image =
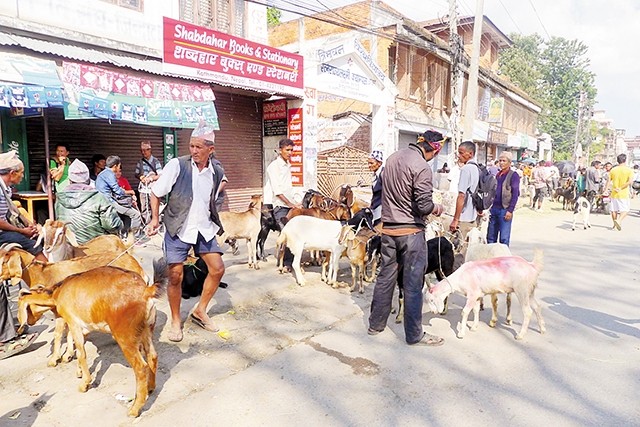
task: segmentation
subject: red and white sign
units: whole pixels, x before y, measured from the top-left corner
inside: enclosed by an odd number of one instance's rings
[[[290,94],[303,97],[303,60],[302,56],[192,24],[163,17],[163,70],[171,73],[207,79],[225,84],[247,87],[265,91]]]
[[[290,159],[292,178],[292,182],[293,186],[303,186],[303,178],[304,174],[303,167],[303,112],[302,108],[288,109],[288,125],[289,137],[294,143],[293,153]]]

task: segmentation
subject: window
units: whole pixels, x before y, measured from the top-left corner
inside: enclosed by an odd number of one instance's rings
[[[122,7],[134,10],[140,12],[144,12],[144,0],[101,0],[104,2],[113,4]]]
[[[207,27],[222,32],[240,37],[245,37],[245,2],[242,0],[180,0],[180,20]]]

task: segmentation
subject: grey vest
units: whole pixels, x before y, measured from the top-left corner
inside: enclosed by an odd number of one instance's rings
[[[511,201],[512,195],[511,179],[514,172],[512,169],[507,174],[502,184],[502,206],[505,210],[508,208]]]
[[[169,195],[169,199],[164,211],[164,222],[166,229],[170,236],[174,237],[179,233],[186,221],[193,201],[192,180],[191,156],[183,156],[178,158],[180,166],[180,171],[175,183]],[[223,234],[223,228],[218,215],[215,205],[215,195],[225,172],[219,162],[212,162],[214,173],[212,193],[210,195],[209,207],[210,211],[210,218],[212,222],[220,227],[217,235]]]

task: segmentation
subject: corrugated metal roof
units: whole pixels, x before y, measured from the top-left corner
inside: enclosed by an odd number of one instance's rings
[[[58,43],[12,34],[0,33],[0,45],[18,46],[41,53],[46,53],[80,61],[88,62],[97,64],[102,63],[110,63],[117,66],[124,67],[159,75],[168,75],[162,71],[162,63],[159,59],[151,60],[146,60],[131,56],[126,56],[118,55],[99,50],[82,47],[75,45]]]
[[[139,57],[126,55],[120,55],[98,49],[93,49],[65,43],[61,43],[43,40],[20,35],[10,34],[0,32],[0,46],[16,46],[42,53],[50,54],[69,59],[97,64],[106,63],[112,64],[119,67],[124,67],[143,72],[186,80],[196,81],[208,83],[245,90],[267,94],[273,94],[267,91],[205,79],[197,79],[192,77],[168,73],[163,71],[163,64],[160,58],[150,59],[143,59]],[[298,95],[291,93],[282,93],[282,95],[288,95],[298,97]]]

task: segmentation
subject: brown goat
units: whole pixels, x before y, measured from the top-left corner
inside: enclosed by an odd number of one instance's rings
[[[139,274],[115,267],[99,267],[89,271],[73,275],[54,285],[45,286],[40,284],[29,290],[22,290],[18,303],[18,319],[22,329],[25,324],[33,325],[44,312],[50,309],[67,323],[77,347],[79,368],[82,382],[79,388],[80,392],[86,392],[92,380],[86,358],[86,351],[84,345],[84,334],[90,331],[100,331],[112,334],[135,373],[136,381],[136,392],[134,402],[128,413],[130,416],[137,417],[151,392],[156,388],[157,355],[152,339],[156,316],[155,304],[152,299],[158,297],[167,284],[166,264],[156,271],[156,283],[149,287]],[[61,331],[56,327],[55,340],[61,340]]]
[[[219,244],[223,243],[228,239],[246,239],[248,252],[248,264],[249,268],[259,269],[255,248],[257,239],[261,229],[261,219],[262,195],[253,195],[247,211],[241,212],[220,212],[219,216],[223,226],[224,232],[218,239]]]
[[[356,284],[359,284],[358,289],[359,293],[364,293],[364,286],[363,281],[365,277],[365,265],[368,260],[367,247],[367,241],[369,240],[369,236],[358,232],[358,234],[349,226],[344,226],[340,236],[340,242],[344,242],[347,246],[342,255],[346,255],[349,259],[352,275],[352,284],[350,290],[352,293],[356,288]]]
[[[90,255],[113,251],[125,251],[128,247],[117,235],[105,235],[99,236],[81,245],[77,246],[73,245],[69,239],[68,235],[69,231],[65,223],[60,221],[47,219],[42,228],[38,241],[42,240],[43,244],[43,252],[50,262],[56,262],[77,257]]]
[[[319,208],[293,208],[288,212],[287,217],[287,221],[294,217],[299,215],[303,215],[310,216],[322,219],[335,220],[347,220],[350,218],[348,209],[345,207],[340,205],[336,205],[333,209],[326,210]]]

